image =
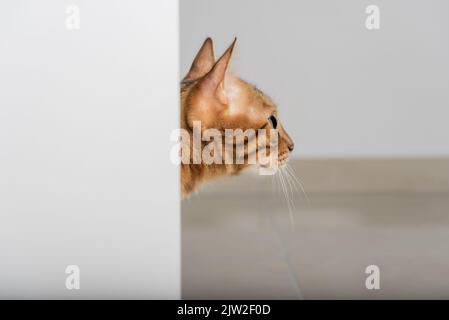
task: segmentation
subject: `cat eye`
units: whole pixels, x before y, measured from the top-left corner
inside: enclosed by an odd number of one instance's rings
[[[277,127],[277,120],[275,116],[274,115],[270,115],[270,117],[268,119],[274,129],[278,128]]]

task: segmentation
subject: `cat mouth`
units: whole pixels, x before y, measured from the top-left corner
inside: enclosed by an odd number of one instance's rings
[[[285,153],[280,155],[278,159],[278,166],[281,167],[281,168],[286,166],[289,160],[289,153],[287,152]]]
[[[289,160],[289,157],[287,157],[284,159],[279,161],[278,164],[279,167],[282,168],[286,166]]]

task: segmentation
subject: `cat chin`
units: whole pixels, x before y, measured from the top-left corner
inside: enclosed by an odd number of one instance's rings
[[[264,173],[261,175],[271,175],[276,173],[278,169],[274,167],[275,168],[273,168],[269,166],[255,165],[251,165],[242,170],[241,175],[254,176],[260,176],[262,171]]]
[[[260,167],[259,165],[250,165],[241,170],[240,175],[244,175],[253,176],[258,175],[258,171]]]
[[[261,172],[263,172],[262,175],[269,175],[277,173],[277,171],[286,167],[289,161],[290,157],[286,156],[288,157],[283,157],[282,159],[278,159],[277,164],[273,166],[272,164],[260,164],[260,163],[253,165],[249,165],[245,167],[245,168],[241,170],[240,174],[247,175],[261,175]]]
[[[260,164],[254,167],[265,169],[273,169],[277,170],[277,169],[286,167],[288,163],[289,159],[290,158],[286,158],[284,159],[279,161],[276,166],[266,165],[260,165]]]

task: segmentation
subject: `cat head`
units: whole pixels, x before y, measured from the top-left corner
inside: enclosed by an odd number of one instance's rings
[[[226,129],[239,129],[243,130],[252,129],[267,129],[267,133],[273,128],[277,133],[277,166],[283,166],[287,162],[290,154],[294,147],[294,143],[284,128],[278,114],[277,107],[273,100],[253,85],[239,78],[230,72],[229,67],[235,45],[236,39],[218,60],[215,60],[212,40],[207,38],[197,54],[189,71],[181,83],[181,93],[182,105],[181,120],[186,128],[192,128],[195,121],[201,121],[201,130],[216,129],[222,132]]]

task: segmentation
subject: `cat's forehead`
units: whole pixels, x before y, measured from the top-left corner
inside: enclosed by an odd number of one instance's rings
[[[277,107],[273,100],[260,89],[256,86],[251,84],[249,84],[251,87],[256,100],[257,100],[261,103],[263,107],[267,109],[275,110],[278,108]]]
[[[227,84],[227,90],[230,101],[228,110],[230,114],[238,115],[243,113],[254,119],[265,119],[270,114],[276,111],[276,106],[269,96],[268,96],[261,90],[254,85],[242,79],[236,77],[229,80]]]

